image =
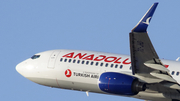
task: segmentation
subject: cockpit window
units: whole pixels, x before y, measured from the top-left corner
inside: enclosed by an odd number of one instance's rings
[[[34,55],[30,58],[32,59],[36,59],[40,57],[40,55]]]

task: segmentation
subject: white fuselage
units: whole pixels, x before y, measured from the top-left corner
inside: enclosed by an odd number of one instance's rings
[[[99,80],[100,75],[105,72],[115,72],[124,74],[136,77],[136,75],[132,75],[131,65],[130,58],[128,55],[115,54],[100,52],[89,51],[71,50],[52,50],[50,51],[42,52],[37,54],[33,57],[22,62],[16,66],[16,70],[22,75],[32,81],[42,85],[53,87],[69,89],[83,91],[102,93],[107,93],[100,89],[98,85],[100,81]],[[178,66],[180,66],[180,62],[174,61],[162,60],[163,64],[171,71],[168,73],[172,74],[172,72],[174,72],[173,77],[178,83],[180,83]],[[149,99],[153,99],[152,97],[156,96],[154,97],[164,98],[163,95],[154,91],[142,91],[137,94],[132,96],[137,98],[144,99],[144,98]]]

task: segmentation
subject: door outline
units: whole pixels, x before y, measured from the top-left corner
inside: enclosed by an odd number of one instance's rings
[[[51,55],[49,59],[49,60],[47,68],[54,69],[55,67],[56,60],[60,52],[61,51],[54,51]]]

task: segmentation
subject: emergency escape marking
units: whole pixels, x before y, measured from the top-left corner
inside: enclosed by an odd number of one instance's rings
[[[59,53],[59,51],[54,51],[51,55],[49,59],[48,68],[49,68],[53,69],[55,66],[55,62]]]

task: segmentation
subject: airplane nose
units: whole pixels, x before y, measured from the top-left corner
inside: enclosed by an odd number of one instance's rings
[[[22,75],[23,70],[22,63],[20,63],[16,65],[16,71]]]
[[[30,76],[31,76],[32,73],[34,73],[34,69],[35,67],[31,64],[29,64],[25,61],[22,62],[18,64],[17,63],[16,70],[17,72],[21,74],[21,75],[25,77]]]

